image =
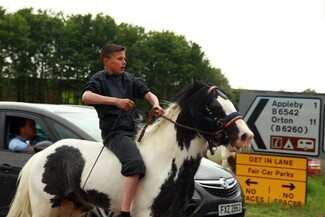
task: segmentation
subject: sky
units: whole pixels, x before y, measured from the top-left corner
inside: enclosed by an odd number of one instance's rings
[[[117,24],[124,23],[144,27],[146,31],[171,31],[178,35],[184,36],[187,40],[198,44],[213,67],[220,68],[232,88],[298,92],[308,89],[314,90],[318,93],[325,93],[325,0],[93,0],[89,1],[63,0],[0,0],[0,5],[11,13],[23,8],[32,7],[36,13],[37,9],[62,12],[66,15],[83,14],[91,14],[95,15],[99,13],[110,16],[115,20]]]

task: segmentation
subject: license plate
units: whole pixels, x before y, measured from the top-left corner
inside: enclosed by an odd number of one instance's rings
[[[240,202],[235,203],[223,204],[222,204],[218,206],[219,216],[225,216],[233,214],[241,213],[242,211],[242,203]]]

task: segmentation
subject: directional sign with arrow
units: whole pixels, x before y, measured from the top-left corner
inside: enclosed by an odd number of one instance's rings
[[[236,159],[236,174],[240,182],[244,192],[246,203],[255,203],[257,202],[268,203],[276,202],[296,206],[304,206],[306,199],[307,166],[307,158],[300,158],[252,154],[237,154]]]
[[[252,181],[249,179],[248,179],[244,182],[249,186],[252,184],[259,184],[256,182]]]
[[[249,127],[254,133],[254,139],[256,142],[256,149],[259,150],[266,150],[267,148],[259,132],[255,123],[260,115],[264,109],[269,99],[263,98],[264,99],[260,99],[257,103],[254,110],[247,120],[246,120]]]
[[[290,185],[282,185],[283,188],[288,188],[292,191],[294,188],[295,190],[295,185],[292,183],[288,184]]]
[[[252,142],[252,148],[257,152],[280,153],[284,153],[292,155],[315,156],[319,154],[320,129],[321,125],[320,116],[321,118],[321,99],[317,98],[285,97],[257,96],[245,115],[244,119],[254,134],[254,139]]]

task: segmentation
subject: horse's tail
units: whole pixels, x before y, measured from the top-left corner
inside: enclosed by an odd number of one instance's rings
[[[13,201],[11,203],[9,212],[7,216],[8,217],[28,217],[32,216],[30,200],[29,195],[29,186],[30,168],[35,157],[31,157],[27,162],[22,169],[19,174],[17,182],[19,182]]]

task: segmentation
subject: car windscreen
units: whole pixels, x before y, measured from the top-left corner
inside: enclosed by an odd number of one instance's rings
[[[92,137],[97,140],[97,141],[102,142],[101,133],[99,126],[99,120],[96,112],[92,112],[64,112],[56,113],[60,116],[65,119],[66,119],[74,124],[90,135]]]

